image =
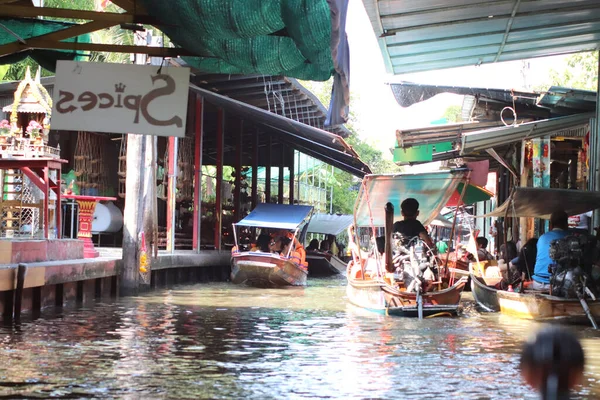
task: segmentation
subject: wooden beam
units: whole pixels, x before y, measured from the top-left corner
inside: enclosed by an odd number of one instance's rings
[[[121,13],[103,12],[61,8],[41,7],[32,7],[13,5],[0,5],[0,17],[14,17],[25,18],[48,17],[54,18],[77,19],[112,22],[115,24],[126,23],[139,23],[155,25],[161,24],[160,22],[146,15],[141,16],[128,13]]]
[[[73,37],[103,29],[116,25],[114,23],[103,21],[94,21],[88,23],[77,25],[58,31],[35,37],[29,40],[56,41],[56,42]],[[3,45],[0,45],[0,56],[3,56],[16,53],[27,49],[25,46],[17,41]]]
[[[138,15],[147,15],[147,12],[144,7],[135,0],[111,0],[111,2],[124,10],[129,12],[133,12]]]
[[[146,54],[150,56],[161,57],[176,57],[182,55],[195,55],[184,48],[170,48],[154,47],[131,45],[117,45],[111,44],[89,43],[63,42],[52,41],[36,39],[29,39],[26,44],[18,44],[24,50],[30,48],[67,50],[80,51],[95,51],[102,52],[127,53]]]

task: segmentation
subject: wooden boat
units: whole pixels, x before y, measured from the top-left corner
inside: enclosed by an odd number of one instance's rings
[[[484,310],[488,312],[496,312],[500,311],[500,307],[497,295],[498,289],[488,285],[482,277],[476,276],[472,273],[470,274],[471,280],[471,291],[474,299],[477,304]]]
[[[323,277],[341,274],[345,274],[347,264],[334,255],[314,251],[308,251],[306,254],[306,258],[308,265],[308,271],[310,276]]]
[[[309,276],[323,277],[341,274],[345,274],[347,263],[341,260],[338,256],[318,251],[307,251],[306,258],[308,265]],[[315,214],[311,219],[307,229],[307,233],[312,233],[336,236],[346,229],[353,222],[353,215],[321,214]]]
[[[353,259],[349,262],[347,270],[347,296],[350,303],[368,310],[389,315],[412,317],[422,317],[444,315],[455,315],[459,312],[461,295],[467,281],[467,277],[462,277],[451,286],[443,289],[444,282],[427,282],[427,286],[433,288],[422,292],[420,288],[415,291],[409,289],[412,285],[407,286],[390,271],[392,263],[392,227],[394,219],[401,219],[399,204],[406,198],[416,198],[420,205],[420,215],[426,216],[422,222],[426,225],[433,220],[464,178],[464,170],[458,170],[419,174],[367,175],[363,180],[355,207],[355,227],[370,227],[369,231],[375,231],[375,227],[385,226],[385,257],[380,256],[377,249],[373,248],[366,259],[358,255],[358,251],[353,251]],[[351,247],[356,248],[353,240]],[[399,205],[394,209],[393,204]]]
[[[489,285],[482,277],[471,273],[471,287],[474,300],[483,310],[491,312],[498,312],[519,318],[550,322],[554,321],[572,323],[585,323],[589,322],[586,314],[579,299],[566,299],[535,291],[526,290],[522,293],[496,289],[493,285]],[[586,301],[593,315],[600,315],[600,301]]]
[[[231,275],[231,279],[234,284],[246,284],[258,287],[304,286],[306,285],[308,272],[306,268],[296,263],[277,254],[254,252],[232,254],[231,266],[232,268]]]
[[[231,264],[231,281],[236,284],[247,284],[252,286],[265,287],[306,286],[308,272],[305,260],[301,260],[291,249],[287,254],[253,250],[249,244],[243,245],[238,240],[238,236],[243,229],[245,235],[250,234],[255,237],[249,240],[255,240],[258,235],[289,235],[293,241],[304,232],[312,214],[313,207],[309,206],[274,204],[259,204],[250,214],[234,226],[234,234],[235,246],[232,251]]]
[[[500,311],[504,314],[526,319],[533,319],[539,321],[555,321],[571,323],[588,323],[589,321],[579,299],[567,299],[537,292],[528,292],[522,293],[503,291],[497,291],[497,295]],[[586,301],[592,314],[596,316],[600,315],[600,301]]]
[[[595,324],[594,317],[600,316],[600,301],[591,299],[563,298],[541,292],[525,289],[523,293],[495,289],[494,285],[485,276],[485,268],[476,268],[471,273],[471,286],[474,299],[480,307],[487,311],[497,311],[515,317],[549,322],[554,321],[573,323],[590,323]],[[565,209],[569,215],[580,214],[595,208],[600,200],[600,193],[561,189],[524,188],[519,187],[514,190],[511,198],[492,213],[487,215],[493,216],[504,215],[507,209],[511,210],[511,215],[518,217],[548,218],[555,209]],[[590,315],[584,310],[584,304],[589,307]]]
[[[389,279],[384,278],[366,279],[360,278],[360,267],[356,268],[352,260],[348,267],[350,272],[354,277],[348,277],[347,293],[348,299],[354,305],[375,312],[387,315],[407,317],[418,317],[419,309],[417,293],[410,293],[402,290]],[[452,286],[442,290],[430,292],[426,292],[421,295],[422,301],[422,316],[426,317],[447,315],[445,316],[453,316],[458,314],[460,307],[460,298],[467,281],[466,277],[462,277]]]

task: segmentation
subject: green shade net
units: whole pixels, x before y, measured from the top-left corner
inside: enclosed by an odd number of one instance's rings
[[[0,46],[18,41],[18,39],[12,34],[8,30],[13,32],[22,39],[26,41],[35,37],[66,29],[71,27],[75,24],[63,22],[35,19],[0,18],[0,23],[7,29],[0,29]],[[32,49],[0,57],[0,64],[12,64],[21,61],[27,57],[31,57],[44,68],[50,71],[55,71],[56,60],[76,60],[84,57],[84,53],[65,50],[50,50]],[[90,36],[86,34],[64,40],[64,42],[73,42],[90,43]]]
[[[193,52],[200,57],[182,57],[192,66],[208,73],[283,75],[308,80],[326,80],[335,72],[331,52],[331,13],[327,0],[141,0],[150,15],[164,23],[159,28],[165,32],[175,44]]]

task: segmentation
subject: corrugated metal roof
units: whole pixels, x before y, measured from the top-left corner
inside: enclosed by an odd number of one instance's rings
[[[399,74],[537,57],[599,49],[600,37],[600,1],[596,0],[375,0],[363,0],[366,9],[377,36],[389,72]]]

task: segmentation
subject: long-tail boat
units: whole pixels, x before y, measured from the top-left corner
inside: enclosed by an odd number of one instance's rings
[[[306,286],[308,273],[306,261],[302,255],[303,249],[296,251],[290,245],[290,250],[285,254],[262,247],[256,243],[260,237],[272,238],[271,244],[275,244],[277,238],[282,236],[287,237],[290,241],[301,243],[313,211],[313,206],[273,204],[259,204],[250,214],[233,226],[235,245],[232,251],[231,262],[231,279],[233,283],[262,287]]]
[[[354,234],[350,245],[353,257],[347,268],[347,295],[350,302],[358,307],[385,314],[420,318],[441,315],[456,315],[459,311],[461,294],[468,279],[462,278],[451,284],[442,278],[441,266],[437,277],[430,275],[432,279],[428,279],[415,273],[411,284],[407,279],[407,270],[412,265],[434,267],[430,250],[415,251],[414,247],[406,254],[399,256],[398,248],[394,248],[397,243],[392,236],[393,221],[401,219],[400,204],[405,198],[415,198],[420,204],[419,210],[423,225],[427,225],[437,216],[448,200],[455,192],[459,183],[464,182],[468,175],[468,171],[461,169],[415,174],[404,174],[368,175],[364,177],[355,206],[354,219]],[[385,234],[385,251],[383,255],[377,248],[375,238],[383,227]],[[395,257],[410,260],[408,266],[400,275],[396,266]],[[361,243],[359,238],[371,237]]]
[[[314,277],[322,277],[340,274],[345,274],[347,263],[341,260],[337,254],[315,250],[307,250],[306,255],[306,259],[308,263],[308,268],[309,276]],[[311,219],[306,233],[312,233],[336,236],[346,229],[352,223],[353,215],[319,214],[315,214]]]
[[[600,316],[600,301],[583,289],[577,298],[566,298],[527,289],[527,285],[520,283],[513,286],[513,291],[496,289],[497,280],[490,280],[486,273],[485,265],[476,264],[476,268],[471,268],[470,272],[471,280],[471,287],[474,299],[483,310],[493,312],[498,312],[520,318],[542,321],[558,321],[571,323],[590,322],[596,327],[595,316]],[[530,217],[548,219],[553,211],[562,209],[570,215],[577,215],[596,208],[600,201],[600,192],[587,192],[575,190],[560,189],[527,188],[517,187],[509,199],[495,211],[486,216],[508,215],[515,217]]]

